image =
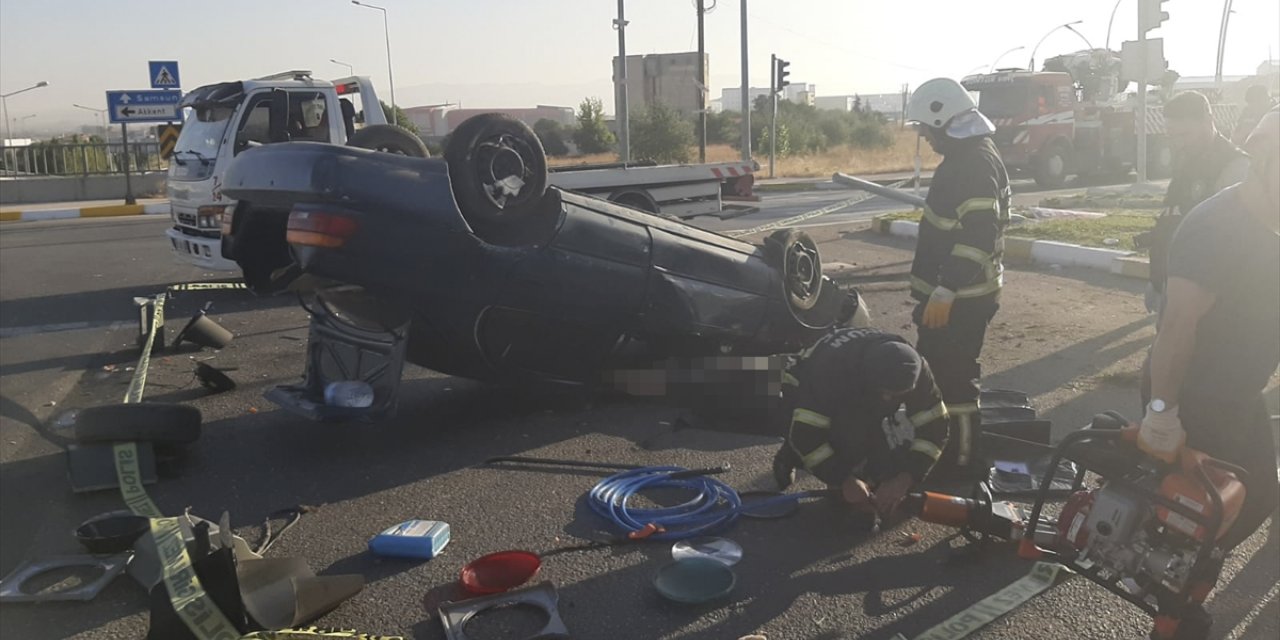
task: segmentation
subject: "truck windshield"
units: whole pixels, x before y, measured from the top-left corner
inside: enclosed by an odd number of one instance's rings
[[[221,106],[190,110],[174,149],[173,160],[170,164],[169,178],[175,180],[202,180],[212,175],[221,142],[231,118],[234,108]]]
[[[989,118],[1001,118],[1021,116],[1034,113],[1034,107],[1030,100],[1029,88],[1025,86],[1012,86],[1007,87],[983,88],[980,93],[979,104],[979,110]]]

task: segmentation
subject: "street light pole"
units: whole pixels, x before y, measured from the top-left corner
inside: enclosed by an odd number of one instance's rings
[[[1008,50],[998,56],[991,64],[988,72],[994,72],[996,66],[1001,59],[1007,55],[1014,52],[1025,49],[1025,46],[1019,46]]]
[[[751,162],[751,132],[750,121],[751,107],[748,66],[748,5],[747,0],[741,0],[741,98],[742,120],[741,145],[742,159],[746,162]]]
[[[108,130],[107,119],[107,109],[98,109],[78,104],[73,103],[73,107],[98,113],[102,119],[102,125],[104,129],[103,141],[106,142]]]
[[[1112,10],[1108,24],[1106,39],[1104,45],[1109,50],[1110,37],[1115,16],[1120,4],[1124,0],[1117,0]]]
[[[37,114],[28,114],[30,115],[23,116],[19,118],[14,118],[14,122],[18,124],[19,130],[19,134],[22,135],[22,123],[26,120],[32,118],[37,117]]]
[[[348,74],[353,76],[354,74],[353,65],[332,58],[328,61],[337,65],[346,66],[348,69]]]
[[[1070,29],[1072,26],[1083,23],[1082,19],[1072,22],[1063,24],[1055,27],[1045,34],[1036,44],[1032,51],[1028,67],[1028,71],[1034,71],[1034,64],[1035,56],[1039,46],[1051,35],[1058,30],[1065,28]]]
[[[1233,0],[1224,0],[1223,12],[1221,20],[1215,71],[1215,88],[1221,92],[1222,87],[1222,75],[1224,60],[1226,37],[1228,29]]]
[[[40,81],[35,85],[16,91],[4,94],[0,94],[0,111],[2,111],[5,124],[5,137],[6,141],[12,138],[11,130],[9,128],[9,122],[7,106],[7,98],[28,91],[48,86],[47,81]]]
[[[391,51],[389,41],[389,26],[386,9],[382,7],[361,2],[358,0],[351,0],[354,5],[381,11],[384,19],[384,34],[386,42],[386,47],[388,66],[388,73],[391,103],[393,115],[393,121],[395,118],[395,111],[396,103],[394,95],[394,82],[393,77]]]
[[[614,27],[618,32],[618,66],[615,76],[617,83],[617,87],[615,100],[616,124],[618,131],[618,146],[619,160],[624,164],[630,162],[629,127],[628,66],[626,54],[625,31],[627,24],[625,17],[625,0],[618,0],[618,16],[614,23]]]

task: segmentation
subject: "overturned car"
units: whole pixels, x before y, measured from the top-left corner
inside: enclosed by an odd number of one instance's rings
[[[403,360],[441,372],[481,380],[522,384],[545,382],[603,386],[610,372],[675,358],[773,355],[797,351],[831,328],[867,317],[856,292],[845,293],[823,274],[817,245],[803,233],[784,229],[758,246],[690,226],[679,221],[547,186],[547,162],[538,139],[525,124],[497,113],[470,118],[452,134],[444,159],[419,158],[319,143],[289,142],[249,149],[238,156],[228,171],[223,192],[240,202],[223,237],[223,255],[238,262],[250,287],[259,292],[298,290],[312,318],[305,379],[301,385],[276,388],[267,397],[289,410],[317,419],[373,418],[394,409]]]

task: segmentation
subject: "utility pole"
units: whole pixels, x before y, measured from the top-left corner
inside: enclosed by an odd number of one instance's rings
[[[697,0],[697,37],[698,53],[697,57],[698,71],[697,69],[699,128],[699,163],[706,163],[707,131],[707,106],[706,102],[707,90],[704,31],[705,0]]]
[[[619,152],[620,161],[625,164],[629,161],[629,125],[627,64],[625,42],[625,28],[627,24],[624,9],[624,0],[618,0],[618,16],[613,25],[618,32],[618,68],[615,74],[618,86],[616,93],[616,122],[618,130]]]
[[[742,116],[741,149],[743,162],[751,162],[751,130],[750,121],[751,107],[748,65],[748,0],[741,0],[741,102]]]
[[[776,127],[777,113],[777,73],[778,67],[776,54],[771,54],[771,61],[770,96],[772,112],[770,128],[769,171],[769,177],[774,179],[775,175],[776,139],[777,131]]]

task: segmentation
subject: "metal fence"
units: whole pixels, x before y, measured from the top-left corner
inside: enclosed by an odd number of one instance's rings
[[[125,145],[119,142],[101,143],[51,143],[43,142],[27,146],[10,146],[0,147],[0,177],[79,176],[121,174],[125,171]],[[128,146],[129,153],[128,166],[130,172],[156,171],[168,169],[168,161],[160,157],[159,142],[130,142]]]

